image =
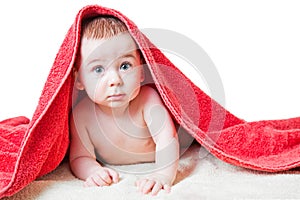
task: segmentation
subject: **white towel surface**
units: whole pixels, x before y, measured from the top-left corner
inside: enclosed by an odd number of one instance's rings
[[[64,200],[68,199],[72,200],[121,199],[128,200],[136,199],[140,200],[149,199],[198,199],[280,199],[300,199],[300,170],[296,169],[280,173],[268,173],[253,171],[230,165],[221,161],[210,154],[203,148],[197,144],[194,144],[181,156],[177,177],[170,194],[162,191],[156,196],[144,195],[138,192],[134,184],[140,175],[136,174],[147,170],[153,164],[142,164],[123,166],[110,166],[117,169],[120,173],[120,182],[116,184],[106,187],[95,187],[87,188],[83,187],[83,182],[72,175],[67,162],[62,163],[55,171],[33,182],[24,189],[15,195],[3,200],[15,200],[24,199],[29,200],[33,199],[44,200]]]

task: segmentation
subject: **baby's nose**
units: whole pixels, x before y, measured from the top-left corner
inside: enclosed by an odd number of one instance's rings
[[[119,86],[123,84],[123,81],[120,75],[118,74],[120,73],[115,72],[111,72],[109,78],[109,85],[110,87]]]

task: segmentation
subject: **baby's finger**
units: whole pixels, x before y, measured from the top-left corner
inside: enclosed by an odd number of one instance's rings
[[[91,177],[88,177],[84,183],[84,187],[89,187],[96,186],[96,185]]]
[[[109,171],[104,170],[106,171],[102,171],[97,174],[100,178],[100,179],[106,183],[106,184],[110,185],[112,183],[112,179],[108,172]]]
[[[142,191],[143,194],[147,194],[152,191],[152,189],[156,182],[152,180],[148,180],[144,185]]]
[[[167,184],[165,184],[164,186],[163,184],[163,189],[168,193],[172,192],[171,191],[171,186]]]
[[[108,172],[111,177],[113,182],[115,183],[119,182],[119,173],[114,170],[110,169],[108,169]]]
[[[152,189],[151,194],[152,195],[157,195],[159,191],[163,188],[163,185],[161,184],[162,183],[156,182]]]
[[[93,176],[92,178],[94,182],[97,186],[107,186],[110,184],[108,183],[104,180],[102,178],[102,176],[101,178],[98,174],[97,176]]]
[[[143,192],[143,188],[144,186],[147,182],[147,180],[145,179],[141,179],[143,180],[139,180],[139,183],[137,187],[138,187],[138,191],[141,192]]]

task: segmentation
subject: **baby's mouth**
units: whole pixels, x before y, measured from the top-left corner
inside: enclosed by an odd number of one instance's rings
[[[107,98],[108,100],[113,101],[118,101],[122,100],[125,96],[125,94],[115,94],[113,95],[109,95]]]

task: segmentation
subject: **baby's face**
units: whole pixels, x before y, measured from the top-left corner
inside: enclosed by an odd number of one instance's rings
[[[123,33],[108,39],[89,39],[83,38],[81,45],[81,65],[79,69],[79,76],[76,84],[78,89],[84,89],[88,95],[96,104],[111,107],[119,107],[127,104],[138,95],[141,83],[144,78],[143,69],[139,53],[136,44],[132,38],[128,33]]]

